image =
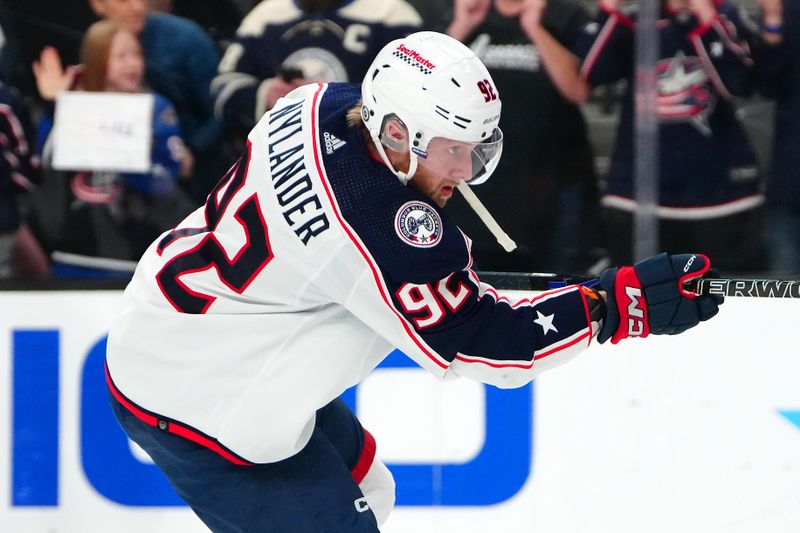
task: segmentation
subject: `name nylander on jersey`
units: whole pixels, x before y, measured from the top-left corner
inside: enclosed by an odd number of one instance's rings
[[[479,279],[472,269],[469,240],[432,200],[400,182],[384,164],[370,156],[360,130],[346,126],[345,115],[360,100],[360,88],[346,84],[317,84],[301,87],[280,100],[249,134],[247,155],[226,175],[204,205],[148,249],[125,293],[123,311],[110,332],[107,358],[109,378],[129,408],[168,423],[230,459],[260,464],[280,460],[301,450],[310,437],[316,411],[366,376],[395,347],[442,380],[462,376],[503,387],[522,386],[542,371],[568,360],[590,344],[593,333],[582,292],[573,286],[539,294],[502,295]]]

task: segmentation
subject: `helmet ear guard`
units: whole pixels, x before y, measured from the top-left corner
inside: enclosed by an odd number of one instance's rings
[[[405,186],[412,177],[417,170],[417,162],[416,155],[411,151],[408,150],[408,129],[400,118],[394,114],[384,115],[380,129],[367,128],[374,145],[384,163],[398,178]],[[408,170],[404,172],[395,168],[391,160],[386,152],[385,148],[401,153],[409,151],[409,161]],[[390,124],[396,124],[406,131],[405,138],[395,136],[387,131]],[[362,120],[366,123],[375,113],[362,104]]]
[[[380,135],[381,142],[385,147],[397,152],[403,152],[409,149],[409,140],[408,129],[399,117],[395,113],[384,117]],[[394,132],[389,131],[392,126],[396,126]],[[401,129],[406,133],[400,134]]]

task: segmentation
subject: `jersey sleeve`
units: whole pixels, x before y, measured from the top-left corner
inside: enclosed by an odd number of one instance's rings
[[[594,21],[585,24],[580,35],[575,41],[572,48],[573,52],[581,58],[581,75],[592,87],[626,78],[631,74],[633,63],[633,33],[634,23],[632,19],[620,11],[606,11],[601,6]]]
[[[577,286],[536,295],[525,293],[514,296],[503,295],[480,280],[472,268],[469,239],[442,212],[421,200],[413,200],[398,206],[391,227],[375,224],[374,231],[361,233],[373,264],[371,274],[361,280],[368,286],[376,284],[382,295],[381,309],[361,307],[375,301],[368,298],[351,298],[348,302],[350,311],[421,365],[441,377],[459,375],[501,387],[518,387],[528,382],[545,369],[566,361],[589,346],[593,333],[584,294]],[[429,246],[419,244],[427,238],[428,242],[440,240]]]
[[[752,91],[754,79],[753,60],[748,42],[749,30],[742,21],[737,11],[731,6],[722,4],[719,8],[718,15],[707,24],[698,26],[690,32],[689,38],[709,77],[715,88],[722,97],[729,99],[733,96],[746,96]]]
[[[524,385],[542,371],[567,361],[589,346],[593,334],[585,298],[579,287],[571,287],[538,294],[503,296],[488,284],[483,283],[471,269],[465,269],[441,279],[422,284],[405,282],[394,286],[393,304],[413,326],[415,332],[444,359],[450,363],[450,372],[504,388]]]

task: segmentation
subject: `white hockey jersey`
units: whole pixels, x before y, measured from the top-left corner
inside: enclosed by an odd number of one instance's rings
[[[346,126],[345,113],[360,100],[360,87],[347,84],[318,84],[301,87],[280,101],[249,134],[247,154],[229,171],[209,197],[207,203],[158,240],[146,251],[124,296],[124,309],[110,331],[107,358],[108,382],[117,398],[143,421],[205,445],[233,461],[241,464],[275,462],[297,453],[307,442],[314,427],[315,411],[367,376],[395,347],[440,378],[460,375],[502,387],[522,386],[541,371],[567,360],[589,345],[594,333],[584,295],[577,287],[569,287],[514,301],[501,297],[473,273],[468,239],[429,198],[400,183],[387,167],[369,156],[360,131]]]

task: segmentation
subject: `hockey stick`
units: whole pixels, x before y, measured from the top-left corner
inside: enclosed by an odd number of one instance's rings
[[[713,294],[731,297],[783,298],[800,298],[800,281],[765,279],[731,279],[700,278],[691,281],[683,286],[698,295]]]
[[[765,279],[702,278],[691,280],[684,285],[684,289],[698,295],[709,295],[713,294],[731,297],[784,298],[800,298],[800,281]],[[546,290],[576,284],[593,285],[597,282],[596,278],[556,274],[552,273],[515,273],[493,272],[478,272],[479,278],[484,281],[499,289],[514,290]]]

